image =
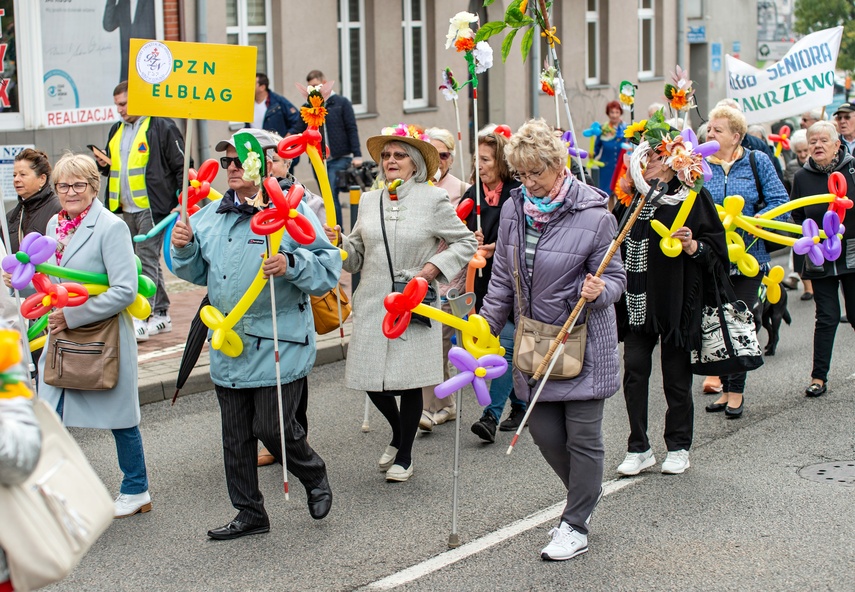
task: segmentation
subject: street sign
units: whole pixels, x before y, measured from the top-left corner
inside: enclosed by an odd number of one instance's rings
[[[722,43],[711,43],[711,71],[716,72],[720,72],[722,69]]]
[[[736,54],[737,54],[741,52],[741,42],[739,41],[733,41],[732,44],[732,49],[731,53]]]

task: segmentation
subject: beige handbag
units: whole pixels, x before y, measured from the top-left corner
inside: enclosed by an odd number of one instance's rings
[[[546,355],[552,343],[561,330],[563,325],[552,325],[526,317],[522,313],[522,295],[518,265],[518,257],[515,249],[515,265],[514,276],[516,283],[519,312],[514,338],[513,366],[528,376],[533,376]],[[549,377],[552,380],[563,380],[575,378],[582,371],[586,341],[587,327],[585,323],[575,326],[568,336],[563,349]]]
[[[82,390],[109,390],[117,385],[119,373],[119,315],[73,329],[67,329],[49,334],[44,371],[44,382],[52,386]]]
[[[34,411],[42,431],[42,445],[40,458],[34,471],[23,484],[12,486],[0,486],[0,544],[5,552],[13,586],[16,592],[27,592],[61,580],[73,570],[88,550],[113,521],[114,507],[110,495],[76,443],[64,427],[55,411],[42,400],[35,400]]]

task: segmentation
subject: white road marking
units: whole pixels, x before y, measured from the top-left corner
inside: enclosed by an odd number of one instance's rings
[[[185,344],[176,345],[168,347],[152,352],[138,355],[138,362],[143,362],[152,359],[176,353],[184,352]]]
[[[408,568],[367,585],[361,590],[388,590],[407,584],[478,553],[549,521],[554,520],[562,514],[566,501],[560,502],[454,549],[445,552]],[[614,479],[603,483],[603,493],[604,497],[641,480],[637,479]]]

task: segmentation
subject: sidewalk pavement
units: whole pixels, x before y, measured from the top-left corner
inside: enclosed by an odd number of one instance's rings
[[[148,340],[138,342],[138,380],[140,404],[148,404],[166,399],[171,400],[175,393],[178,371],[191,322],[207,290],[184,282],[167,272],[166,286],[171,303],[169,312],[172,322],[172,332],[155,335]],[[199,359],[178,396],[183,396],[213,390],[213,384],[210,379],[208,345],[206,341]],[[337,330],[325,335],[317,337],[317,353],[316,366],[344,359],[343,347]],[[344,348],[346,349],[351,330],[349,319],[345,324]]]

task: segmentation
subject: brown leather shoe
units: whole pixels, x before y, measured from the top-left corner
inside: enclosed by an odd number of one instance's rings
[[[257,466],[267,466],[272,464],[276,461],[274,457],[269,451],[266,447],[262,447],[258,454],[257,461]]]

